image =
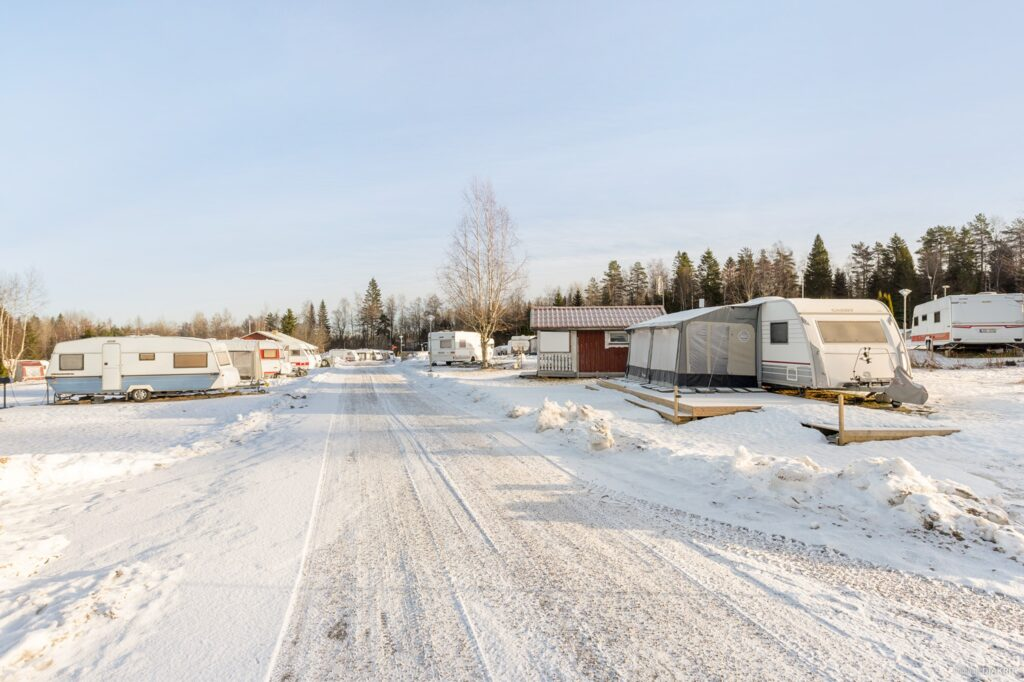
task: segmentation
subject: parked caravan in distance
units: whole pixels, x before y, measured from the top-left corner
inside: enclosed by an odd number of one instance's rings
[[[939,298],[914,306],[910,341],[930,348],[963,346],[988,347],[1024,344],[1024,294],[999,294],[986,292],[972,295],[953,295]]]
[[[524,354],[535,355],[537,351],[537,339],[536,335],[528,336],[522,335],[511,337],[508,345],[511,354]]]
[[[461,331],[437,331],[430,334],[428,340],[428,348],[431,365],[450,365],[454,363],[475,363],[483,360],[479,334],[475,332]],[[488,358],[493,350],[494,340],[488,339]]]
[[[11,373],[13,382],[38,382],[45,381],[45,375],[47,363],[45,361],[33,360],[18,360],[20,361],[10,363],[13,367]]]
[[[287,358],[291,366],[291,375],[303,375],[308,374],[309,370],[320,366],[320,358],[314,345],[277,331],[258,331],[242,336],[246,340],[268,340],[278,342],[287,352]]]
[[[927,391],[912,382],[910,360],[899,330],[888,309],[880,301],[844,299],[789,299],[767,297],[736,305],[695,309],[667,315],[631,326],[627,377],[650,384],[739,388],[766,385],[886,394],[893,401],[920,404],[927,400]]]
[[[241,381],[256,385],[261,384],[265,377],[260,351],[259,343],[269,343],[264,341],[237,339],[223,341],[229,352],[233,366],[238,370]]]
[[[80,396],[105,395],[124,395],[134,401],[144,401],[156,395],[221,391],[239,386],[239,371],[232,365],[228,349],[222,341],[183,337],[141,336],[99,337],[61,342],[56,345],[46,375],[48,383],[58,399]]]

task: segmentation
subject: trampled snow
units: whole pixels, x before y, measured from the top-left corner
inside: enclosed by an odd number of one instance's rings
[[[274,386],[268,394],[181,401],[47,407],[40,387],[16,387],[18,406],[0,415],[0,679],[258,679],[267,676],[370,678],[423,673],[447,678],[642,677],[688,669],[729,676],[768,671],[789,677],[1000,677],[1024,654],[1024,535],[1024,472],[1017,435],[1024,424],[1024,367],[916,371],[933,396],[934,414],[917,416],[848,407],[850,426],[934,424],[962,429],[954,436],[836,447],[800,421],[835,421],[834,405],[788,400],[761,410],[674,426],[588,381],[527,380],[512,370],[434,369],[413,359],[394,367],[330,369]]]

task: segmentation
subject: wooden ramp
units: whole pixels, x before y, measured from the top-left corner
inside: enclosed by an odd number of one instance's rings
[[[718,402],[712,403],[701,401],[702,395],[688,395],[681,399],[677,390],[671,397],[652,394],[647,391],[632,389],[618,382],[598,380],[597,384],[602,387],[618,391],[652,404],[667,408],[663,410],[626,398],[627,402],[640,407],[653,410],[666,420],[676,424],[686,423],[693,420],[759,410],[762,405],[755,403],[740,404],[738,400],[733,404]],[[752,398],[754,394],[744,394],[744,398]],[[729,399],[732,394],[720,396]]]
[[[840,395],[838,401],[839,417],[837,425],[809,422],[802,422],[802,426],[817,430],[829,437],[835,436],[837,446],[852,443],[899,440],[917,437],[938,436],[947,436],[959,432],[959,429],[943,428],[922,428],[884,427],[858,428],[850,429],[845,426],[845,411],[844,396]]]

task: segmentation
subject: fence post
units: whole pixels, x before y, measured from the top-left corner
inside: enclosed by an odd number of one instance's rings
[[[844,403],[844,395],[840,394],[838,397],[838,427],[839,429],[837,438],[837,442],[840,446],[845,445],[845,426]]]

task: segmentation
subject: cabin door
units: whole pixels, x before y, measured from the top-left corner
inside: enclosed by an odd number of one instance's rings
[[[120,345],[116,343],[105,343],[102,347],[102,391],[119,391],[122,389],[121,380],[121,360]]]

